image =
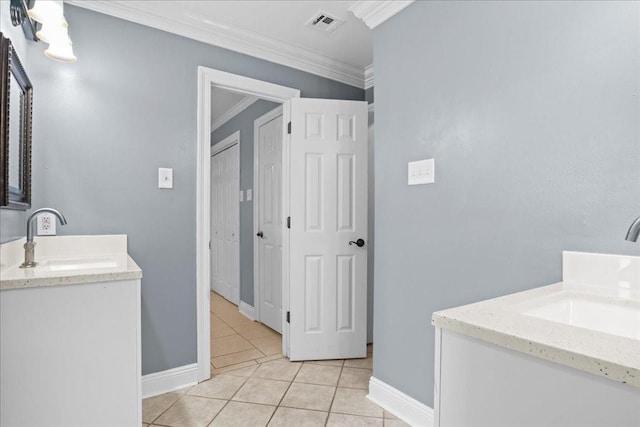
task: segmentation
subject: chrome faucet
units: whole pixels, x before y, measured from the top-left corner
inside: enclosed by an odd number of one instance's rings
[[[29,217],[27,221],[26,236],[26,243],[24,244],[25,254],[25,258],[24,262],[19,268],[31,268],[36,266],[37,264],[34,259],[34,254],[35,244],[33,241],[34,237],[33,228],[33,222],[38,214],[46,212],[54,214],[58,219],[61,225],[66,225],[67,221],[63,214],[56,210],[51,208],[40,208],[42,209],[35,210]]]
[[[637,242],[640,234],[640,217],[637,217],[631,225],[627,233],[625,240],[635,242]]]

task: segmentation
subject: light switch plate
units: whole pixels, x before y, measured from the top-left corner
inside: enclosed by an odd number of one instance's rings
[[[434,159],[426,159],[424,160],[416,161],[408,163],[408,185],[430,184],[435,182],[435,163]]]
[[[252,189],[247,189],[247,201],[251,201],[252,199]]]
[[[158,168],[158,188],[171,189],[173,188],[173,168]]]
[[[52,235],[56,235],[56,219],[54,215],[50,213],[42,213],[37,216],[37,235],[41,236]]]

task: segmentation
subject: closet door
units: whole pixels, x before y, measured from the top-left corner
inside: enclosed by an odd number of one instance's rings
[[[212,156],[211,161],[211,263],[211,289],[236,305],[239,303],[239,147],[238,142]]]

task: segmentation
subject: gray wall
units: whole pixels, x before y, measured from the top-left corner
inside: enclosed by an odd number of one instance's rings
[[[374,376],[432,407],[433,403],[434,330],[429,321],[434,311],[561,281],[561,251],[566,250],[640,255],[640,245],[623,241],[628,226],[640,213],[640,105],[640,31],[638,2],[428,2],[416,2],[374,30],[374,54],[376,89],[376,188],[375,343]],[[436,184],[407,187],[407,162],[426,158],[436,158]]]
[[[34,207],[48,206],[59,208],[67,217],[69,225],[57,228],[61,234],[93,234],[124,233],[129,235],[129,252],[143,269],[142,294],[142,374],[156,372],[196,362],[196,267],[195,263],[197,66],[202,65],[299,89],[304,97],[363,99],[365,91],[299,71],[68,5],[65,10],[78,62],[71,65],[48,60],[43,54],[44,43],[29,43],[30,76],[34,84]],[[174,190],[157,189],[157,167],[174,167]],[[19,228],[6,233],[20,233]]]
[[[245,194],[244,201],[240,203],[240,300],[254,307],[254,258],[253,246],[254,242],[253,217],[253,197],[251,201],[246,201],[246,190],[250,188],[255,195],[254,182],[254,121],[275,108],[280,104],[263,100],[259,100],[216,130],[211,135],[211,142],[212,146],[235,132],[240,130],[240,188]]]
[[[374,103],[374,87],[371,87],[365,90],[365,99],[369,104]]]

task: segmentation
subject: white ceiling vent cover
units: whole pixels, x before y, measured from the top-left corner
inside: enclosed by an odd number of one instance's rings
[[[345,22],[325,12],[318,12],[304,25],[306,26],[322,32],[328,33],[333,31]]]

